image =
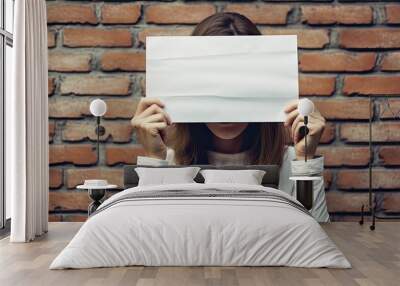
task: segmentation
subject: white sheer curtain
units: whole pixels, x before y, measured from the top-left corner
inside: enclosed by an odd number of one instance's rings
[[[48,105],[47,86],[48,82],[47,67],[47,37],[46,14],[46,0],[19,0],[15,2],[14,35],[14,49],[13,92],[10,97],[6,98],[6,164],[7,168],[6,179],[6,187],[11,189],[11,233],[10,242],[25,242],[30,241],[46,232],[48,227],[48,119]]]

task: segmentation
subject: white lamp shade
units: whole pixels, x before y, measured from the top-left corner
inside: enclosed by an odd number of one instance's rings
[[[105,102],[101,99],[96,99],[92,101],[90,105],[90,110],[91,114],[97,117],[101,117],[102,116],[106,113],[107,109],[107,106]]]
[[[307,116],[313,112],[314,110],[314,105],[312,101],[306,98],[299,100],[298,106],[299,114],[303,116]]]

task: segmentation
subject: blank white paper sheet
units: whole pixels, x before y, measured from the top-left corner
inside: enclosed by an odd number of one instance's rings
[[[166,106],[165,110],[174,122],[283,122],[285,118],[284,108],[289,102],[298,98],[298,75],[297,38],[294,34],[280,36],[172,36],[148,37],[146,43],[146,93],[148,97],[159,98]]]

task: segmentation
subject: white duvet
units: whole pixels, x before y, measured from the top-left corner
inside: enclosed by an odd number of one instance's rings
[[[135,265],[158,266],[279,266],[351,268],[350,264],[341,252],[312,217],[297,207],[274,198],[281,197],[294,203],[300,204],[288,195],[278,190],[261,186],[230,184],[180,184],[173,185],[137,187],[125,190],[111,197],[102,204],[96,214],[89,218],[72,240],[50,265],[50,269],[106,267]],[[146,192],[163,192],[176,190],[206,193],[210,190],[219,192],[260,191],[266,192],[272,199],[248,197],[198,197],[184,196],[132,199],[122,199]]]

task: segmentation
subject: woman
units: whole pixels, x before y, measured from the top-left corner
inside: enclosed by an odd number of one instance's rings
[[[134,117],[131,122],[136,132],[139,142],[144,146],[148,157],[138,157],[138,164],[151,164],[155,165],[176,164],[188,165],[193,164],[232,165],[257,164],[276,164],[280,166],[280,176],[279,189],[291,195],[295,193],[295,183],[288,178],[293,175],[322,175],[323,169],[323,157],[315,157],[316,149],[325,125],[325,120],[316,109],[310,116],[308,125],[309,131],[307,149],[308,162],[304,162],[305,149],[304,138],[301,138],[300,129],[304,124],[304,118],[299,114],[296,101],[289,105],[285,109],[287,116],[285,123],[212,123],[172,124],[168,115],[163,109],[164,105],[160,100],[152,98],[144,98],[139,103]],[[198,24],[192,34],[194,36],[256,35],[261,34],[255,25],[248,19],[242,15],[235,13],[217,13],[207,18]],[[329,217],[326,206],[323,180],[314,182],[314,204],[311,213],[319,221],[328,221]],[[295,147],[287,147],[289,133]]]

